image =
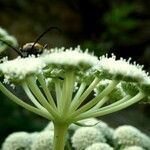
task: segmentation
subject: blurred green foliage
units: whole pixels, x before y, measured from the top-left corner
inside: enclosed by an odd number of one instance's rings
[[[115,43],[118,42],[118,44],[125,44],[129,42],[133,42],[137,40],[137,39],[132,37],[134,36],[130,32],[136,29],[137,29],[138,25],[138,20],[130,16],[135,10],[135,6],[132,4],[128,3],[124,3],[118,6],[114,5],[113,5],[110,11],[105,13],[102,20],[103,20],[104,24],[104,26],[105,24],[107,29],[105,33],[102,34],[103,38],[107,39],[108,37],[112,37],[111,38]]]

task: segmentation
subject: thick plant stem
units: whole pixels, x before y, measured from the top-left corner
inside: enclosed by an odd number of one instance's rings
[[[69,125],[68,124],[54,123],[54,137],[53,150],[64,150],[65,145],[65,141],[68,127]]]

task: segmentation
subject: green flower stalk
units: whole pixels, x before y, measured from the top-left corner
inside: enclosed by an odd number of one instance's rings
[[[87,51],[84,52],[78,47],[74,49],[55,48],[50,50],[51,53],[45,52],[37,57],[31,56],[24,58],[19,57],[13,60],[2,59],[0,65],[0,73],[1,79],[0,86],[0,90],[13,101],[28,110],[52,121],[54,125],[54,131],[53,150],[64,150],[66,134],[69,127],[72,123],[80,124],[81,120],[101,116],[115,112],[125,108],[149,96],[150,81],[150,76],[139,65],[130,63],[130,60],[127,61],[121,58],[118,61],[113,54],[109,59],[106,55],[98,58]],[[32,101],[29,103],[21,99],[10,91],[4,84],[8,84],[14,88],[17,86],[21,86],[28,97]],[[93,93],[93,98],[89,99],[89,95],[91,96]],[[81,123],[84,127],[84,123]]]

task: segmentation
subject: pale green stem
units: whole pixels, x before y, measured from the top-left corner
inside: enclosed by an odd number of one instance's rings
[[[60,101],[58,101],[58,106],[60,106],[59,111],[60,109],[60,113],[62,116],[63,112],[63,108],[65,107],[64,104],[64,100],[66,97],[66,79],[65,77],[62,85],[62,91]]]
[[[132,97],[128,95],[117,101],[118,101],[111,104],[101,108],[100,110],[105,110],[117,105],[116,106],[126,101]],[[95,107],[95,108],[94,107],[91,109],[87,111],[86,111],[86,113],[90,113],[90,112],[93,112],[93,110],[95,110],[98,109],[98,107]],[[109,100],[109,98],[107,97],[108,99],[106,100],[107,103],[107,100]],[[104,98],[105,99],[106,97]],[[101,107],[101,106],[99,108]],[[105,100],[104,101],[105,101]],[[101,101],[100,101],[101,102]]]
[[[107,106],[101,108],[101,110],[105,110],[118,105],[125,102],[131,98],[132,97],[128,95],[123,98],[119,100],[118,101],[111,104]]]
[[[59,80],[57,79],[56,78],[55,84],[56,98],[57,103],[58,111],[61,112],[61,109],[63,101],[61,101],[62,93],[61,85]]]
[[[84,105],[76,111],[71,114],[70,117],[71,118],[73,118],[77,116],[82,113],[91,108],[99,102],[102,98],[106,96],[115,88],[118,83],[118,81],[115,81],[115,80],[111,82],[99,95],[91,100],[86,104]]]
[[[145,96],[146,95],[141,92],[140,91],[137,95],[126,101],[125,102],[118,105],[114,105],[113,107],[107,109],[101,110],[101,109],[93,111],[93,112],[84,113],[78,116],[74,119],[72,120],[75,121],[76,121],[92,117],[97,117],[112,113],[123,109],[130,106],[131,105],[139,101],[145,97]]]
[[[39,81],[46,96],[51,106],[56,109],[56,106],[53,98],[49,90],[47,85],[46,84],[44,76],[41,74],[39,74],[38,76],[37,74],[38,80]]]
[[[29,87],[38,100],[43,106],[45,108],[46,108],[49,113],[53,115],[52,116],[56,119],[60,118],[59,117],[59,116],[54,108],[48,103],[46,99],[43,95],[39,88],[36,84],[36,82],[34,78],[31,77],[25,80],[27,80],[27,83]]]
[[[100,79],[96,77],[92,83],[90,85],[84,92],[80,97],[80,98],[75,101],[72,101],[70,109],[71,111],[72,112],[78,108],[89,95],[93,90],[98,83],[99,83]]]
[[[107,96],[103,98],[95,105],[95,106],[90,109],[90,110],[94,110],[99,108],[103,106],[109,99],[109,97]]]
[[[67,130],[69,125],[68,124],[54,123],[54,141],[53,150],[64,150],[66,138]]]
[[[30,111],[43,117],[48,119],[49,120],[54,120],[52,116],[48,113],[42,110],[39,110],[39,109],[32,106],[26,103],[17,97],[12,93],[1,83],[0,84],[0,90],[9,98],[11,98],[9,99],[21,106]]]
[[[73,101],[74,104],[78,99],[79,99],[86,87],[86,83],[84,82],[82,82],[77,92],[72,101]],[[72,103],[71,105],[73,105]],[[70,108],[70,110],[71,110],[71,109]]]
[[[34,96],[25,82],[23,82],[22,85],[22,87],[30,100],[31,100],[36,107],[42,110],[47,112],[47,111],[37,100]]]
[[[62,106],[62,111],[63,111],[62,113],[63,115],[67,113],[71,104],[72,97],[75,81],[75,76],[74,71],[68,71],[66,74],[66,78],[65,78],[63,91],[62,96],[63,105]]]

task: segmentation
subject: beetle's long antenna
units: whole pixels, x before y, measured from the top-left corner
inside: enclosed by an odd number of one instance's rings
[[[57,27],[50,27],[42,33],[35,41],[31,48],[31,50],[32,50],[37,42],[48,32],[52,30],[56,30],[60,32],[61,32],[61,29]]]
[[[21,56],[23,56],[21,52],[11,45],[5,41],[1,39],[0,40],[2,42],[11,48],[18,54]]]

